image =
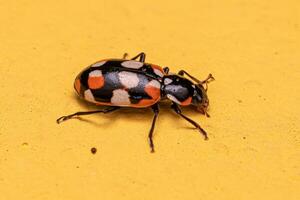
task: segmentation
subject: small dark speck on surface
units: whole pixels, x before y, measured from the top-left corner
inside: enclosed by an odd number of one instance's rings
[[[94,146],[92,149],[91,147],[91,152],[92,154],[96,154],[97,150]]]
[[[238,102],[241,103],[242,103],[242,100],[238,99]]]
[[[266,98],[264,97],[261,96],[263,95],[258,95],[258,97],[263,99],[265,102]]]
[[[243,138],[244,139],[246,139],[245,135]]]

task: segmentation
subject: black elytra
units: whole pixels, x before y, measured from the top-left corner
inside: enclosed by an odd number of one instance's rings
[[[146,56],[143,52],[130,59],[126,59],[127,54],[124,54],[123,59],[107,59],[99,61],[89,66],[80,73],[76,78],[74,83],[74,87],[78,95],[86,101],[103,106],[108,106],[106,109],[93,111],[79,112],[69,115],[60,117],[56,122],[59,123],[78,116],[99,113],[109,113],[124,107],[140,108],[151,107],[154,113],[151,127],[148,136],[151,152],[154,152],[153,134],[156,122],[159,112],[159,102],[164,99],[170,100],[172,104],[171,108],[177,114],[190,123],[203,134],[204,138],[208,139],[206,131],[196,122],[184,115],[181,110],[180,106],[192,106],[196,110],[209,117],[207,110],[209,103],[207,95],[207,84],[214,79],[211,74],[204,80],[200,81],[182,69],[176,74],[169,74],[169,67],[162,68],[156,64],[145,63]],[[184,77],[185,74],[188,78]]]

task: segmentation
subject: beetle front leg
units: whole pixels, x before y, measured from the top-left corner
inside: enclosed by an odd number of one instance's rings
[[[213,74],[209,74],[207,78],[205,80],[201,81],[190,75],[190,74],[183,70],[180,70],[178,73],[178,74],[183,76],[185,74],[194,81],[198,84],[202,84],[201,85],[205,84],[206,86],[205,91],[207,91],[208,87],[208,83],[214,80],[215,80],[213,76],[211,75]]]
[[[77,112],[73,114],[65,116],[63,116],[57,119],[56,121],[58,124],[62,122],[70,119],[76,116],[87,115],[98,113],[103,113],[105,114],[116,110],[120,108],[121,107],[110,107],[112,108],[108,108],[104,110],[89,111],[83,112]]]
[[[181,70],[177,73],[182,76],[185,74],[186,75],[198,84],[201,84],[202,82],[196,78],[192,76],[184,70]]]
[[[208,84],[210,82],[215,80],[215,78],[213,77],[211,73],[210,73],[206,79],[202,81],[201,80],[202,84]]]
[[[177,104],[173,102],[173,104],[171,106],[172,109],[179,115],[193,125],[194,125],[194,127],[198,129],[203,135],[205,140],[208,140],[208,137],[206,131],[197,123],[191,119],[186,116],[182,114],[182,112],[180,108]]]
[[[152,107],[152,109],[154,113],[154,115],[152,123],[151,128],[148,135],[149,143],[151,149],[151,153],[152,153],[156,152],[154,150],[153,135],[154,130],[156,122],[157,116],[158,118],[159,110],[158,104],[154,104]]]

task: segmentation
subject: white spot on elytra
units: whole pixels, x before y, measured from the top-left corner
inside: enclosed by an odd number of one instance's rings
[[[147,85],[148,86],[150,86],[160,89],[161,85],[159,82],[160,81],[155,80],[151,80]]]
[[[90,72],[89,75],[91,77],[98,77],[102,76],[102,71],[100,70],[94,70]]]
[[[193,85],[192,86],[195,90],[195,85]]]
[[[154,69],[154,73],[159,76],[162,77],[165,75],[158,69]]]
[[[102,61],[95,63],[90,66],[92,67],[99,67],[105,64],[107,62],[105,61]]]
[[[95,102],[95,100],[93,95],[90,89],[86,90],[85,89],[84,95],[84,99],[86,99],[86,100],[91,102]]]
[[[124,87],[125,86],[127,88],[133,88],[137,86],[139,82],[139,79],[136,73],[124,71],[123,71],[119,73],[119,77],[120,81]]]
[[[173,82],[172,79],[168,78],[165,78],[164,80],[164,84],[167,85]]]
[[[144,63],[132,60],[127,60],[129,61],[125,61],[121,63],[122,66],[128,68],[137,69],[141,68],[144,64]]]
[[[178,104],[182,104],[181,103],[177,98],[170,94],[165,95],[168,97],[166,98],[168,98],[172,101]]]
[[[130,103],[129,95],[128,92],[122,89],[118,89],[113,91],[113,95],[111,99],[111,103],[115,105],[129,105]]]

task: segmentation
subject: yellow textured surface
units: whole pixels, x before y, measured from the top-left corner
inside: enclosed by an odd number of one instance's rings
[[[217,199],[300,199],[300,133],[299,129],[300,101],[300,40],[299,1],[264,1],[260,0],[246,1],[231,0],[227,1],[108,1],[9,1],[0,0],[0,89],[0,200],[17,199]],[[202,124],[209,134],[210,140],[206,141],[186,122],[170,111],[167,106],[162,106],[155,133],[156,154],[150,154],[147,139],[153,112],[127,109],[108,115],[94,115],[72,120],[58,125],[54,122],[59,116],[77,111],[92,110],[96,106],[88,106],[76,98],[72,83],[75,77],[85,66],[103,58],[120,57],[126,52],[133,56],[142,51],[146,52],[148,62],[170,67],[173,72],[184,69],[203,80],[210,71],[217,80],[210,85],[208,94],[211,102],[209,119],[188,109],[184,113]],[[93,155],[90,151],[91,146],[99,150]]]

